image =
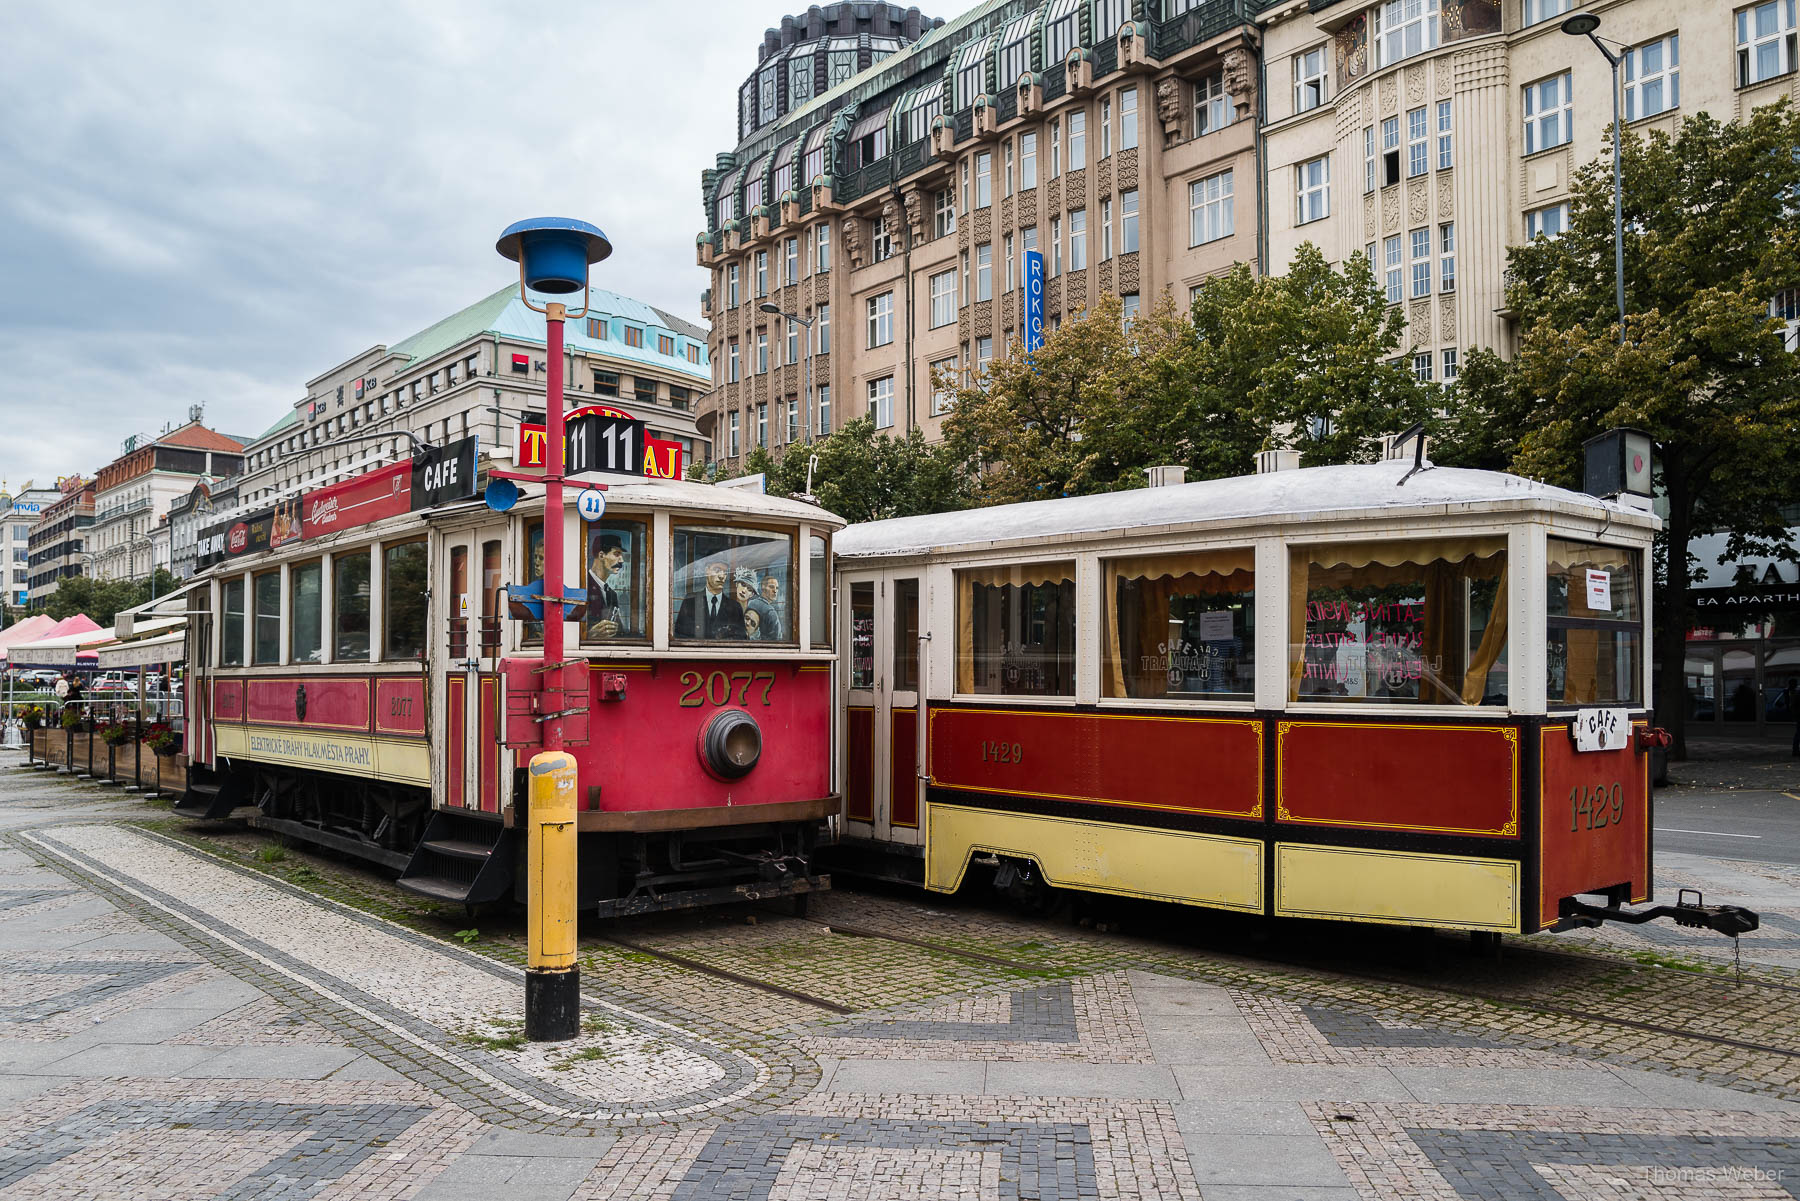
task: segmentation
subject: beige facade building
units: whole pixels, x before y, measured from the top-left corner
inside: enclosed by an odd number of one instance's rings
[[[1279,272],[1302,242],[1314,242],[1335,263],[1364,250],[1391,302],[1406,306],[1414,372],[1439,381],[1454,378],[1460,356],[1472,345],[1510,352],[1516,336],[1503,302],[1506,249],[1535,235],[1555,236],[1565,226],[1572,174],[1584,163],[1609,153],[1612,72],[1606,59],[1588,39],[1563,33],[1560,22],[1578,6],[1570,0],[1336,0],[1293,0],[1262,11],[1270,267]],[[1795,69],[1795,5],[1788,0],[1742,5],[1655,0],[1600,0],[1580,7],[1600,17],[1599,36],[1621,46],[1622,113],[1630,131],[1673,130],[1680,119],[1703,111],[1730,122],[1784,96],[1800,96]]]
[[[977,372],[1021,333],[1020,259],[1032,248],[1045,254],[1047,330],[1113,292],[1131,309],[1165,291],[1184,300],[1201,280],[1238,262],[1278,273],[1309,240],[1335,263],[1364,251],[1390,301],[1406,310],[1410,366],[1422,379],[1452,380],[1471,345],[1511,352],[1516,334],[1503,300],[1507,247],[1563,229],[1574,170],[1607,151],[1612,69],[1593,43],[1560,30],[1574,0],[992,0],[945,24],[885,5],[825,5],[768,31],[757,68],[739,90],[740,144],[702,175],[708,227],[698,240],[698,261],[712,273],[707,302],[716,388],[699,418],[720,464],[737,467],[755,445],[778,451],[810,427],[824,433],[868,412],[882,429],[939,436],[944,405],[931,391],[934,368]],[[1667,129],[1700,110],[1731,121],[1783,96],[1798,96],[1795,0],[1700,4],[1668,0],[1596,0],[1600,35],[1620,47],[1623,117],[1633,130]],[[878,51],[852,63],[853,25],[874,21]],[[1775,299],[1778,313],[1800,320],[1800,295]]]
[[[945,405],[932,389],[933,370],[979,371],[1021,335],[1023,256],[1034,249],[1045,256],[1045,332],[1112,292],[1131,310],[1166,289],[1178,295],[1238,260],[1259,264],[1254,5],[1217,0],[993,0],[940,27],[882,4],[828,5],[788,19],[765,39],[761,64],[740,93],[741,143],[703,177],[709,229],[699,239],[699,261],[713,273],[708,299],[716,388],[701,418],[718,462],[736,467],[754,445],[779,450],[811,427],[823,433],[869,413],[883,430],[939,436]],[[924,31],[918,39],[838,82],[806,72],[870,8],[889,32]]]

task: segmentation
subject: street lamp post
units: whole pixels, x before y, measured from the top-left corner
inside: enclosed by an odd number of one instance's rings
[[[811,363],[812,357],[811,330],[816,318],[802,318],[796,313],[784,311],[777,305],[764,302],[759,307],[762,312],[780,316],[789,321],[801,325],[807,332],[807,345],[803,357],[804,363],[803,374],[804,384],[802,441],[809,444],[811,440],[812,416],[811,377]]]
[[[567,218],[537,218],[514,223],[503,232],[495,247],[501,255],[520,264],[520,296],[527,307],[547,317],[547,345],[544,556],[542,588],[544,661],[543,751],[533,756],[528,769],[528,961],[525,998],[525,1034],[531,1041],[566,1041],[580,1034],[579,968],[576,953],[577,772],[574,757],[563,752],[562,714],[565,708],[563,543],[564,539],[564,322],[588,312],[589,265],[607,258],[613,247],[602,231],[591,224]],[[582,306],[572,315],[560,300],[536,305],[530,292],[561,296],[582,292]]]
[[[1614,196],[1615,284],[1619,326],[1619,341],[1624,344],[1626,310],[1623,259],[1622,182],[1622,154],[1621,149],[1623,132],[1620,108],[1620,66],[1623,58],[1594,33],[1600,25],[1599,16],[1589,12],[1571,14],[1561,24],[1562,31],[1570,36],[1587,36],[1607,59],[1612,73]]]

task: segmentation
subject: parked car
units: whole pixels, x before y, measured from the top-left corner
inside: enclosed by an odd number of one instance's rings
[[[97,674],[89,683],[88,688],[91,692],[111,691],[122,691],[135,687],[135,682],[128,679],[126,673],[118,671],[110,671]]]

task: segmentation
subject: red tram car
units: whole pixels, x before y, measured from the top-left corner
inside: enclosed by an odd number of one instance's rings
[[[475,500],[415,509],[404,462],[304,494],[283,505],[204,532],[202,586],[190,593],[191,785],[181,811],[218,816],[254,804],[253,825],[398,869],[402,886],[441,900],[471,905],[516,895],[521,882],[523,768],[541,740],[542,624],[509,617],[504,588],[542,578],[543,499],[497,514]],[[829,541],[842,522],[812,505],[681,481],[612,482],[604,517],[589,525],[565,510],[565,579],[588,590],[590,603],[564,636],[588,690],[564,724],[566,747],[579,761],[580,904],[609,914],[805,892],[823,886],[812,853],[841,804],[831,785],[833,674]]]
[[[840,606],[846,618],[841,758],[846,810],[841,854],[945,892],[979,876],[1020,894],[1061,887],[1263,915],[1519,933],[1615,917],[1652,893],[1648,605],[1654,515],[1633,507],[1503,474],[1387,463],[1289,471],[851,526],[837,538]],[[1744,910],[1683,906],[1668,915],[1731,932],[1756,924]]]

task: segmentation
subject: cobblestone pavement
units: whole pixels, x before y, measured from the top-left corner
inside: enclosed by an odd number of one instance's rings
[[[578,1042],[544,1049],[521,1041],[518,933],[505,914],[484,914],[471,946],[451,937],[467,919],[417,906],[369,874],[247,836],[193,827],[120,795],[0,761],[0,1199],[154,1198],[683,1199],[969,1198],[1290,1201],[1300,1198],[1800,1198],[1800,1057],[1779,1050],[1800,1037],[1800,989],[1777,962],[1752,962],[1745,980],[1667,967],[1686,949],[1658,942],[1648,964],[1637,946],[1519,939],[1498,962],[1473,958],[1454,940],[1314,930],[1310,959],[1239,926],[1209,938],[1204,914],[1119,910],[1101,931],[906,893],[827,893],[803,920],[749,909],[651,917],[584,931],[585,1032]],[[700,973],[609,941],[612,937],[788,987],[852,1010],[847,1014]],[[1694,1033],[1735,1030],[1767,1051],[1607,1023],[1608,1016],[1666,1022]],[[832,932],[835,925],[926,940],[930,947]],[[1763,882],[1778,900],[1796,891],[1780,872]],[[1523,1006],[1542,1001],[1570,1009],[1554,1017]]]

